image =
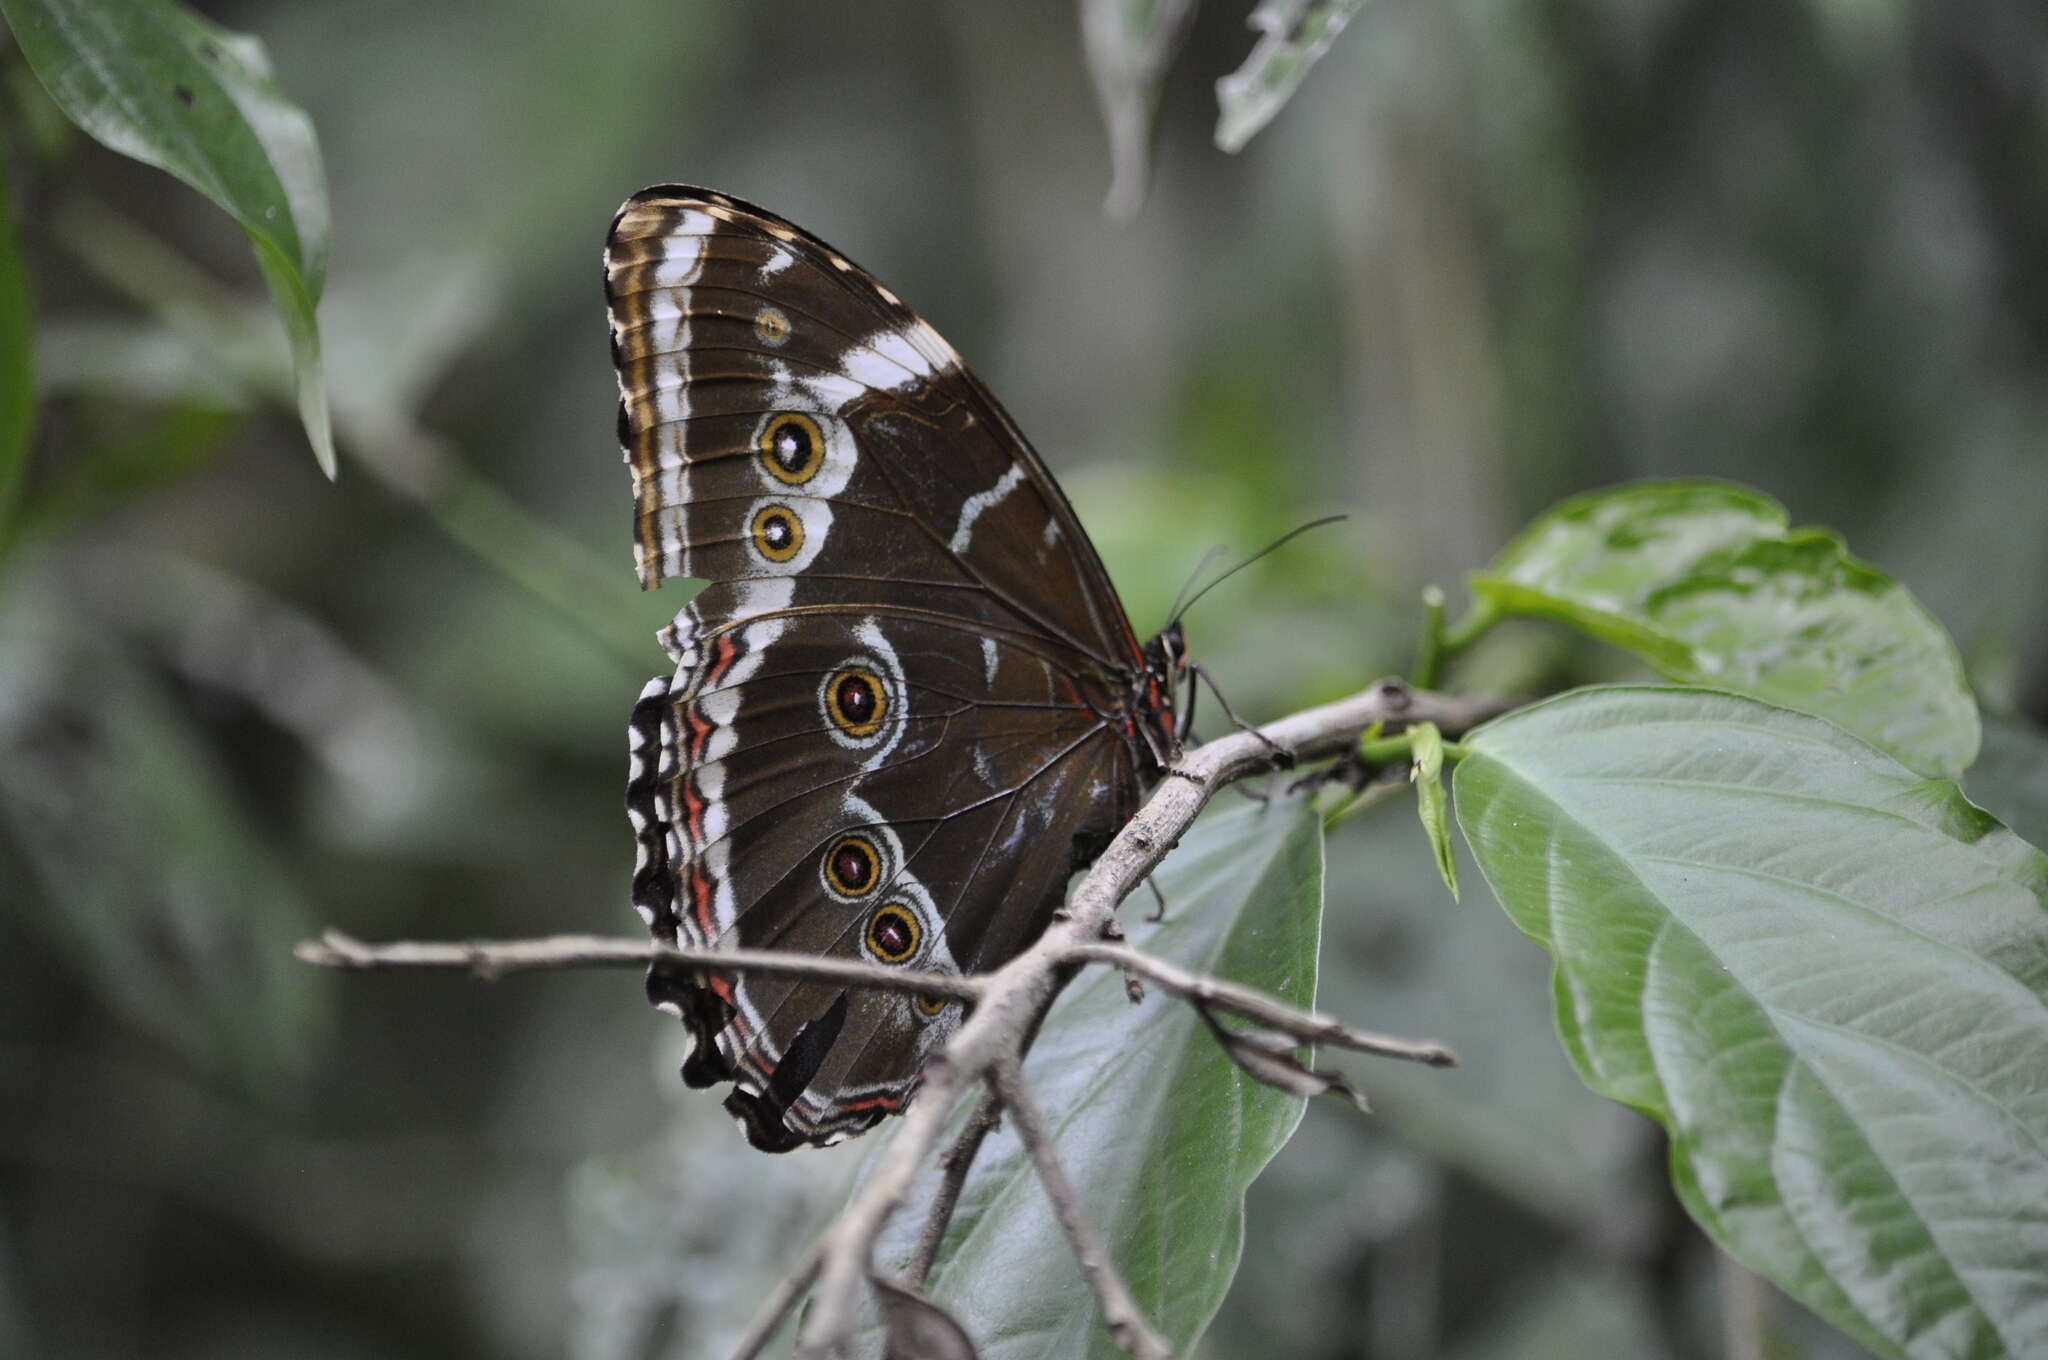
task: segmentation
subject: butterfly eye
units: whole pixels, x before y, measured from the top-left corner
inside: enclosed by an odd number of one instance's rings
[[[913,998],[913,1003],[919,1013],[927,1018],[935,1018],[943,1012],[951,1002],[947,997],[918,995]]]
[[[804,536],[801,521],[788,506],[772,504],[760,510],[752,520],[751,535],[754,546],[761,556],[772,562],[783,563],[791,561],[802,549]]]
[[[755,316],[756,333],[761,342],[772,347],[779,347],[788,340],[792,330],[792,326],[786,314],[774,306],[764,306]]]
[[[824,862],[824,872],[828,887],[843,897],[859,897],[872,890],[879,876],[879,857],[872,843],[863,837],[849,836],[836,843],[828,853]]]
[[[824,461],[824,438],[818,424],[811,416],[798,412],[787,412],[773,416],[762,429],[756,444],[762,466],[777,480],[793,486],[806,483],[816,476]]]
[[[880,678],[872,671],[862,667],[850,667],[833,675],[826,687],[828,716],[834,725],[849,737],[862,740],[874,736],[881,728],[888,709],[888,699]]]
[[[877,909],[870,918],[866,930],[866,942],[877,958],[886,963],[895,964],[905,962],[915,954],[921,939],[922,932],[915,916],[901,903],[891,902]]]

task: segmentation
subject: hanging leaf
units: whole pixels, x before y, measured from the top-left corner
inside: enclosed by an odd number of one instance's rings
[[[0,540],[4,537],[26,467],[37,404],[31,289],[20,237],[14,218],[6,155],[0,150]]]
[[[1737,696],[1697,690],[1619,688],[1576,692],[1502,718],[1467,737],[1454,782],[1458,818],[1486,878],[1516,923],[1555,955],[1556,1018],[1567,1049],[1589,1086],[1655,1117],[1671,1131],[1673,1182],[1691,1214],[1731,1253],[1879,1353],[1892,1356],[2039,1355],[2048,1340],[2048,859],[1963,798],[1953,782],[1924,778],[1826,722]]]
[[[1312,66],[1325,55],[1349,21],[1363,8],[1367,0],[1261,0],[1246,22],[1261,35],[1241,68],[1216,82],[1220,113],[1215,139],[1220,149],[1235,153],[1272,120],[1296,92]]]
[[[1712,482],[1670,482],[1629,486],[1570,499],[1538,520],[1470,583],[1482,616],[1528,615],[1555,619],[1632,652],[1672,679],[1738,692],[1823,717],[1927,774],[1959,775],[1975,757],[1981,736],[1977,708],[1951,639],[1902,585],[1850,555],[1833,532],[1790,528],[1784,507],[1752,490]]]
[[[1112,180],[1104,208],[1114,219],[1129,220],[1142,205],[1147,187],[1152,138],[1159,88],[1193,14],[1195,0],[1082,0],[1080,12],[1083,46],[1107,130],[1111,154]]]
[[[172,0],[0,0],[0,7],[31,67],[56,102],[79,127],[110,149],[171,173],[233,216],[247,234],[291,345],[301,418],[321,468],[332,478],[335,465],[316,316],[327,265],[329,218],[320,159],[311,121],[276,88],[264,48],[256,39],[217,27]]]
[[[1459,897],[1456,857],[1451,841],[1442,773],[1444,761],[1444,743],[1439,729],[1432,723],[1420,723],[1409,729],[1412,754],[1412,778],[1417,790],[1418,811],[1441,877],[1455,900]]]

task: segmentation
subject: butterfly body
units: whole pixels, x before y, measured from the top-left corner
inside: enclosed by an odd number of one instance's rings
[[[605,253],[623,448],[634,478],[636,563],[644,586],[685,575],[709,582],[661,635],[676,671],[649,682],[632,714],[628,808],[640,847],[633,898],[657,939],[685,946],[776,948],[964,975],[994,968],[1030,944],[1060,904],[1070,873],[1097,856],[1180,748],[1174,699],[1186,662],[1178,624],[1142,645],[1071,507],[1006,413],[943,339],[880,284],[816,238],[762,209],[703,189],[663,185],[630,198],[614,222]],[[683,1074],[692,1085],[736,1084],[727,1103],[755,1145],[775,1151],[855,1134],[905,1103],[925,1060],[962,1019],[963,1003],[798,979],[711,976],[660,964],[649,973],[650,996],[682,1017],[697,1041]]]

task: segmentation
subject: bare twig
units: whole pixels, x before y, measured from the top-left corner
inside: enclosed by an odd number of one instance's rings
[[[1442,1044],[1409,1040],[1357,1029],[1332,1016],[1298,1008],[1262,992],[1219,978],[1197,974],[1156,956],[1128,946],[1102,942],[1076,944],[1066,954],[1072,960],[1109,964],[1143,976],[1170,993],[1205,1008],[1215,1007],[1309,1043],[1323,1043],[1360,1052],[1433,1066],[1452,1066],[1458,1061],[1454,1052]]]
[[[1367,1033],[1233,983],[1207,978],[1107,940],[1118,904],[1145,879],[1188,830],[1210,797],[1236,777],[1271,767],[1276,748],[1309,760],[1348,751],[1367,727],[1429,721],[1452,737],[1508,707],[1499,701],[1418,691],[1389,679],[1347,699],[1208,743],[1186,754],[1094,864],[1039,941],[992,973],[966,978],[776,951],[682,949],[597,937],[567,936],[531,941],[366,945],[335,933],[298,946],[301,959],[336,967],[461,967],[488,977],[522,968],[639,965],[666,958],[707,973],[771,973],[969,1000],[976,1004],[924,1071],[894,1141],[877,1157],[871,1176],[772,1300],[743,1355],[754,1355],[808,1286],[815,1285],[815,1302],[799,1334],[797,1356],[825,1360],[851,1345],[877,1238],[935,1149],[959,1094],[985,1082],[1015,1086],[1014,1072],[1055,995],[1081,965],[1096,962],[1118,965],[1201,1007],[1225,1010],[1298,1039],[1435,1064],[1453,1061],[1448,1048]],[[1121,1341],[1140,1355],[1165,1355],[1164,1347],[1125,1295],[1113,1302],[1114,1267],[1086,1224],[1068,1223]],[[949,1154],[945,1182],[920,1242],[913,1280],[926,1274],[992,1114],[985,1103]],[[1041,1124],[1026,1136],[1051,1194],[1066,1183]]]
[[[825,1360],[849,1347],[858,1318],[858,1289],[868,1274],[875,1239],[906,1194],[918,1168],[937,1141],[960,1085],[960,1077],[949,1048],[925,1066],[921,1087],[903,1116],[903,1125],[870,1178],[825,1233],[818,1247],[820,1266],[812,1311],[799,1333],[796,1360]]]
[[[1034,945],[982,980],[983,998],[926,1071],[925,1083],[905,1115],[906,1126],[877,1160],[873,1178],[828,1231],[816,1302],[800,1340],[798,1356],[821,1360],[851,1341],[859,1286],[871,1260],[874,1241],[933,1145],[961,1083],[984,1078],[1002,1061],[1018,1059],[1045,1008],[1074,966],[1065,958],[1076,946],[1099,942],[1118,905],[1176,845],[1214,792],[1232,778],[1267,767],[1269,746],[1280,745],[1307,759],[1343,752],[1370,723],[1430,720],[1446,731],[1462,731],[1498,710],[1493,702],[1416,692],[1391,679],[1349,698],[1286,718],[1256,733],[1235,733],[1189,752],[1100,856],[1072,895],[1068,907]]]
[[[1112,1260],[1106,1245],[1083,1210],[1077,1193],[1067,1177],[1048,1129],[1025,1084],[1017,1061],[1013,1058],[998,1063],[993,1073],[994,1088],[1011,1115],[1024,1146],[1033,1159],[1041,1181],[1102,1310],[1104,1320],[1120,1347],[1140,1360],[1171,1360],[1171,1347],[1151,1325]]]
[[[974,1001],[982,991],[976,978],[894,967],[857,960],[767,950],[679,948],[654,942],[604,936],[566,935],[507,941],[411,942],[370,945],[331,929],[317,940],[301,941],[293,952],[301,961],[320,966],[353,969],[402,967],[460,968],[486,979],[533,969],[587,966],[645,966],[657,960],[670,960],[707,973],[756,973],[803,977],[857,986]]]
[[[906,1270],[906,1278],[921,1289],[935,1262],[969,1172],[985,1139],[1000,1123],[1002,1103],[992,1089],[983,1099],[956,1140],[940,1158],[941,1181],[934,1197],[912,1259]]]
[[[1242,1070],[1260,1082],[1306,1100],[1330,1092],[1346,1097],[1360,1113],[1370,1113],[1370,1106],[1363,1094],[1340,1072],[1312,1068],[1295,1056],[1301,1042],[1293,1036],[1277,1031],[1255,1027],[1240,1029],[1226,1026],[1209,1005],[1195,1002],[1195,1009],[1229,1058]]]
[[[823,1247],[821,1243],[812,1248],[797,1270],[784,1279],[763,1305],[740,1347],[734,1354],[734,1360],[757,1360],[815,1281],[819,1272]]]

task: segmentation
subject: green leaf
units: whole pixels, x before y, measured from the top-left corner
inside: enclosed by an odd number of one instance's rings
[[[1325,55],[1345,26],[1365,6],[1365,0],[1261,0],[1246,22],[1261,35],[1240,69],[1216,81],[1220,115],[1214,141],[1225,152],[1237,152],[1262,129],[1292,97],[1313,65]]]
[[[1121,973],[1096,967],[1081,974],[1054,1005],[1025,1068],[1083,1202],[1149,1317],[1183,1354],[1212,1318],[1235,1272],[1243,1247],[1245,1190],[1296,1129],[1305,1103],[1250,1078],[1222,1051],[1193,1007],[1153,990],[1132,1006]],[[1169,908],[1160,924],[1125,917],[1134,943],[1191,967],[1227,976],[1307,1006],[1315,994],[1322,899],[1322,837],[1314,804],[1296,799],[1214,813],[1198,823],[1158,877]],[[1047,1356],[1119,1356],[1032,1168],[1011,1131],[992,1134],[968,1183],[932,1282],[931,1295],[966,1326],[986,1360]],[[894,1221],[881,1260],[906,1260],[920,1223],[908,1212]],[[928,1171],[909,1203],[924,1203],[936,1177]]]
[[[1420,820],[1430,841],[1440,875],[1455,900],[1459,898],[1456,857],[1450,837],[1443,778],[1444,745],[1440,730],[1432,723],[1420,723],[1408,730],[1412,752],[1411,777],[1416,786]]]
[[[279,92],[260,42],[215,26],[171,0],[0,0],[0,7],[35,73],[67,116],[107,148],[170,172],[233,216],[246,232],[292,347],[301,418],[322,469],[332,478],[335,466],[316,315],[327,264],[329,219],[319,154],[311,120]]]
[[[4,536],[18,497],[33,433],[37,401],[31,289],[20,237],[14,218],[7,157],[0,148],[0,540]]]
[[[1555,1013],[1566,1047],[1589,1086],[1655,1117],[1671,1131],[1673,1181],[1692,1215],[1730,1252],[1879,1353],[1904,1357],[2042,1354],[2048,1338],[2048,859],[1966,800],[1951,781],[1926,779],[1823,721],[1736,696],[1696,690],[1619,688],[1576,692],[1505,717],[1466,738],[1454,785],[1459,822],[1488,881],[1516,923],[1555,955]]]
[[[252,1091],[287,1088],[299,1079],[325,1018],[329,984],[293,966],[291,944],[310,928],[311,912],[224,779],[217,756],[136,655],[91,641],[61,643],[68,620],[39,617],[45,607],[31,602],[0,616],[0,654],[16,666],[39,726],[0,729],[0,878],[0,916],[12,931],[30,936],[145,1035],[208,1071]]]
[[[1973,761],[1980,741],[1979,717],[1958,654],[1944,630],[1898,582],[1848,554],[1838,537],[1823,529],[1788,530],[1785,508],[1758,493],[1723,483],[1673,482],[1635,485],[1570,499],[1539,519],[1470,583],[1483,615],[1528,615],[1556,619],[1634,653],[1672,679],[1741,693],[1823,717],[1925,773],[1956,776]]]
[[[1080,13],[1083,45],[1110,141],[1112,180],[1105,207],[1108,214],[1123,221],[1135,215],[1144,200],[1147,184],[1151,142],[1160,84],[1193,15],[1193,0],[1081,0]]]
[[[1984,749],[1964,782],[1971,798],[1998,816],[2019,835],[2037,845],[2048,845],[2048,733],[2015,716],[1992,716],[1987,719]]]

